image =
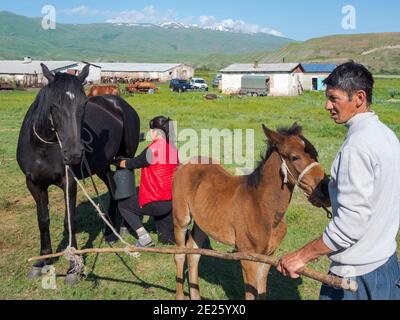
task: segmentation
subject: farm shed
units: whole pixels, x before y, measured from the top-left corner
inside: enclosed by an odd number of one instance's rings
[[[185,64],[174,64],[152,63],[95,63],[101,67],[101,77],[104,82],[111,82],[108,80],[116,80],[120,82],[130,82],[139,79],[144,79],[165,82],[175,78],[184,79],[186,80],[194,76],[194,69],[192,66]]]
[[[304,71],[304,80],[303,82],[304,90],[325,90],[325,86],[323,85],[323,81],[329,76],[336,67],[336,64],[319,64],[316,63],[312,64],[302,64]]]
[[[243,75],[263,75],[269,77],[269,83],[268,81],[269,88],[267,88],[270,96],[295,96],[301,94],[303,90],[302,80],[303,82],[303,67],[298,63],[261,64],[256,63],[254,64],[233,64],[220,71],[222,75],[222,94],[232,94],[239,93],[241,89],[242,79]]]
[[[47,78],[46,80],[42,73],[41,63],[44,63],[48,67],[50,71],[57,72],[69,72],[67,73],[78,75],[85,65],[85,62],[69,61],[49,61],[33,60],[29,57],[26,57],[22,60],[0,60],[0,79],[7,82],[14,82],[21,87],[36,87],[41,86],[47,83]],[[100,67],[91,64],[90,73],[87,81],[94,82],[100,82]]]

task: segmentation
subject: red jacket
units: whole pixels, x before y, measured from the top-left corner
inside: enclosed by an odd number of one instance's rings
[[[139,191],[139,203],[141,208],[148,204],[153,202],[170,201],[172,200],[172,184],[173,176],[179,164],[178,151],[175,147],[171,145],[164,139],[154,141],[148,148],[152,151],[153,157],[152,164],[148,167],[142,169],[141,174],[141,181]]]

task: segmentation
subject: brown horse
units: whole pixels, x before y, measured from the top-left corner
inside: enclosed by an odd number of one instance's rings
[[[264,131],[269,143],[268,151],[256,170],[250,176],[233,177],[219,165],[205,165],[192,162],[179,168],[174,176],[173,187],[173,212],[176,242],[179,248],[201,248],[207,235],[220,242],[236,248],[236,251],[269,255],[273,255],[286,234],[287,228],[284,216],[290,203],[295,186],[301,187],[307,194],[311,194],[325,176],[323,167],[317,162],[317,152],[311,143],[303,136],[301,127],[294,123],[292,128],[276,132],[263,126]],[[246,299],[262,299],[266,297],[268,273],[271,265],[246,261],[241,262],[246,291]],[[200,299],[198,275],[199,255],[188,255],[189,281],[190,295],[191,299]],[[184,266],[186,255],[174,255],[177,271],[177,299],[184,299]],[[194,223],[192,231],[186,242],[186,233],[193,218]]]
[[[101,96],[108,95],[121,96],[121,94],[120,90],[118,86],[92,86],[87,96],[90,97]]]

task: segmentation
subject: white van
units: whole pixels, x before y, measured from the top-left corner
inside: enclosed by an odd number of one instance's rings
[[[192,85],[193,89],[208,91],[208,86],[206,82],[203,78],[192,78],[192,79],[190,83]]]

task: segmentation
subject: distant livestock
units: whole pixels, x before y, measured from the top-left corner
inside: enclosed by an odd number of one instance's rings
[[[151,93],[149,92],[156,93],[158,90],[156,83],[152,82],[145,81],[141,81],[127,86],[126,88],[126,92],[129,93]]]
[[[121,96],[121,94],[120,90],[118,86],[92,86],[89,92],[88,97],[102,96],[107,95]]]

